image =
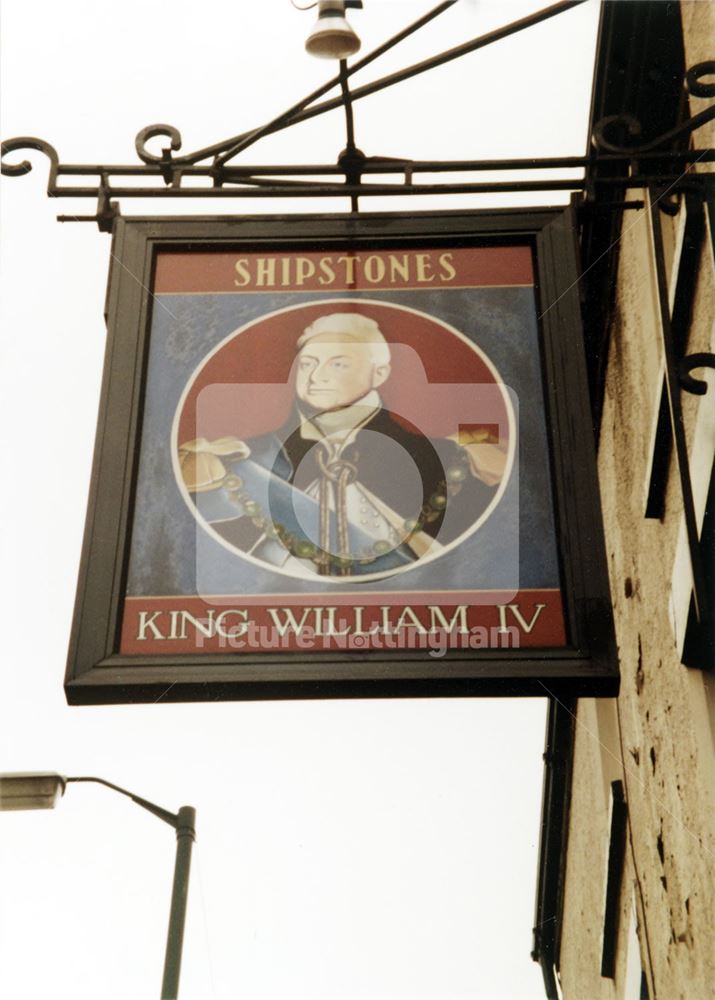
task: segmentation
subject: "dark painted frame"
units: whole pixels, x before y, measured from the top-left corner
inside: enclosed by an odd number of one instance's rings
[[[613,696],[618,690],[618,674],[579,308],[576,222],[572,208],[438,213],[210,218],[118,219],[115,223],[106,311],[109,329],[92,480],[65,684],[69,704],[280,698],[511,695]],[[117,655],[139,447],[150,324],[154,254],[161,249],[328,249],[332,247],[453,246],[529,243],[534,251],[544,379],[564,598],[571,646],[558,648],[454,651],[437,660],[424,651],[380,652],[321,652],[319,658],[300,653],[188,655],[144,657]]]

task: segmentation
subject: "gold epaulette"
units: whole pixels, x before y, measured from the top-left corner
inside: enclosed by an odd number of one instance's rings
[[[247,458],[250,454],[250,450],[244,442],[233,436],[227,436],[211,441],[201,438],[179,444],[179,462],[183,480],[187,489],[192,492],[202,492],[215,489],[221,486],[227,474],[222,458],[232,457],[238,460]]]

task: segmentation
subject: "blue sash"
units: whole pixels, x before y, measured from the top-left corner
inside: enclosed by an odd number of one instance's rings
[[[242,517],[261,517],[281,526],[298,540],[309,542],[319,548],[320,510],[319,502],[252,459],[248,458],[228,465],[230,472],[242,480],[241,492],[246,494],[260,508],[260,512],[246,510],[244,503],[231,497],[227,487],[192,494],[192,498],[201,516],[210,524]],[[403,544],[377,557],[373,549],[374,539],[362,530],[360,526],[350,522],[348,529],[350,550],[354,557],[364,557],[367,561],[363,564],[356,562],[350,566],[350,576],[390,570],[415,562],[415,554]],[[330,511],[331,538],[336,538],[335,513]],[[281,465],[277,458],[274,469]]]

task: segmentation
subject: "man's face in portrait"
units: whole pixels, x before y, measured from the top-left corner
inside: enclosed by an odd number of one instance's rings
[[[297,365],[296,392],[299,400],[316,410],[327,411],[345,408],[360,399],[387,379],[390,369],[389,364],[379,363],[375,344],[357,341],[346,334],[324,332],[311,338],[299,352]]]

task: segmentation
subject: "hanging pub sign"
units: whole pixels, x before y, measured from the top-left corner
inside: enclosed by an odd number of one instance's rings
[[[108,299],[109,340],[92,488],[66,685],[70,703],[289,697],[556,693],[613,694],[618,684],[580,328],[576,264],[568,212],[539,210],[492,213],[117,221]]]

